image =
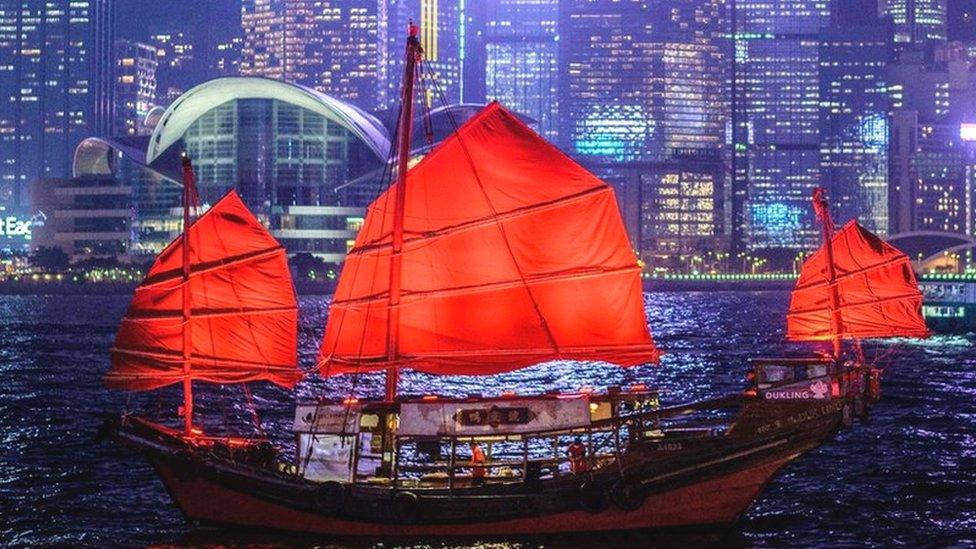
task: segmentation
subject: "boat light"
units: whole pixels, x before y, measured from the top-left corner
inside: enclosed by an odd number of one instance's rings
[[[345,405],[351,405],[359,403],[359,399],[355,397],[347,397],[341,402]]]
[[[594,388],[591,386],[585,386],[580,388],[578,392],[581,394],[590,394],[594,393]]]
[[[438,399],[438,396],[433,394],[425,394],[422,398],[423,401],[433,401]]]
[[[501,394],[502,397],[510,398],[516,396],[516,392],[513,390],[504,390]]]
[[[647,388],[646,384],[640,383],[641,384],[637,384],[631,385],[628,389],[629,392],[642,392],[647,390]]]

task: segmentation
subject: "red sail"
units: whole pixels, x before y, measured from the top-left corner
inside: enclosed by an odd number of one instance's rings
[[[292,387],[302,376],[297,364],[297,305],[284,250],[249,211],[235,192],[231,191],[198,219],[189,229],[190,257],[190,339],[192,343],[190,378],[217,383],[235,383],[256,380],[267,380],[286,387]],[[182,296],[182,239],[178,238],[161,253],[137,290],[118,332],[112,354],[112,367],[105,380],[110,387],[132,390],[148,390],[183,381]]]
[[[324,376],[398,366],[437,374],[480,375],[504,372],[553,359],[600,360],[627,366],[657,361],[658,355],[647,327],[638,265],[621,220],[612,189],[550,145],[497,103],[479,113],[407,173],[398,345],[393,354],[387,351],[391,248],[396,184],[370,206],[366,220],[341,274],[320,353],[320,369]]]
[[[852,220],[833,237],[832,243],[839,303],[841,334],[842,338],[911,337],[924,337],[929,333],[920,312],[922,299],[909,258],[904,254]],[[787,338],[794,341],[829,340],[834,336],[831,321],[832,308],[826,250],[822,248],[806,261],[792,295],[790,308],[787,318]]]

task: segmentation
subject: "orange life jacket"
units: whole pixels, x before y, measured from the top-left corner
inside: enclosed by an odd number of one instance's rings
[[[472,467],[472,477],[477,478],[482,478],[486,476],[486,468],[483,466],[486,462],[485,455],[479,446],[475,446],[472,450],[472,457],[470,463]]]
[[[574,443],[568,447],[568,452],[570,459],[570,469],[573,474],[587,471],[588,464],[585,458],[586,450],[584,444]]]

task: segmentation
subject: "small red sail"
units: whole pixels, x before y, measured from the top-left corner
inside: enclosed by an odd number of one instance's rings
[[[505,372],[552,359],[597,360],[628,366],[658,361],[658,353],[649,334],[643,303],[639,268],[624,228],[612,189],[553,147],[496,102],[485,108],[407,173],[398,340],[394,354],[387,350],[395,184],[371,205],[363,227],[341,273],[320,352],[319,367],[324,376],[399,366],[436,374],[481,375]]]
[[[251,213],[235,192],[231,191],[200,217],[189,229],[190,257],[190,339],[192,343],[190,378],[217,383],[234,383],[265,380],[290,388],[302,377],[297,365],[297,304],[284,250]],[[112,367],[105,380],[109,387],[131,390],[148,390],[183,381],[182,294],[182,238],[177,238],[159,256],[138,288],[118,332],[112,354]]]
[[[929,334],[920,311],[922,299],[909,258],[903,253],[865,229],[854,220],[833,236],[832,245],[839,302],[841,338],[924,337]],[[828,340],[833,339],[831,289],[826,250],[821,248],[805,262],[793,293],[787,320],[787,338],[795,341]]]

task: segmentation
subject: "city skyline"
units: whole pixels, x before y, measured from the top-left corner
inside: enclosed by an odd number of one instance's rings
[[[418,24],[427,62],[420,77],[422,112],[498,100],[531,121],[538,132],[614,187],[634,248],[647,263],[664,267],[694,263],[680,258],[808,249],[819,237],[808,203],[812,189],[826,186],[840,223],[856,217],[874,232],[894,234],[926,230],[973,235],[976,190],[976,140],[963,134],[976,119],[976,6],[968,0],[784,0],[771,10],[769,3],[750,0],[670,0],[661,2],[566,0],[216,0],[201,8],[184,0],[162,3],[92,1],[68,3],[5,0],[0,6],[0,77],[0,94],[18,108],[0,122],[0,206],[23,219],[37,213],[29,189],[46,181],[81,179],[121,185],[140,197],[146,184],[171,179],[161,163],[156,124],[169,120],[172,108],[221,77],[259,77],[296,84],[363,112],[391,133],[402,74],[401,42],[409,20]],[[328,141],[326,126],[313,122],[308,105],[297,107],[295,132],[277,121],[290,107],[271,96],[263,107],[247,98],[214,104],[170,143],[200,158],[201,177],[209,186],[269,189],[244,201],[273,217],[290,206],[363,208],[373,189],[370,161]],[[282,134],[253,151],[256,167],[248,168],[244,127],[254,119]],[[113,239],[146,224],[137,217],[106,222]],[[147,168],[131,169],[105,155],[105,167],[97,163],[102,146]],[[85,41],[67,40],[68,50],[59,47],[59,20]],[[136,239],[109,248],[135,250]],[[78,107],[53,108],[62,97]]]

